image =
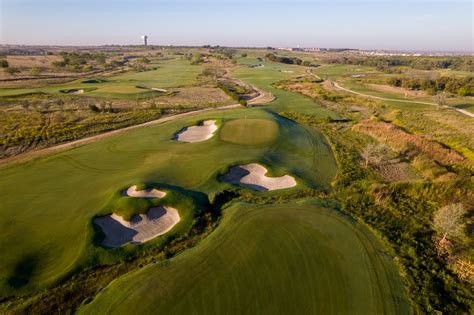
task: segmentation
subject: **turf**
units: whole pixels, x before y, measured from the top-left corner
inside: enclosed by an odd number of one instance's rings
[[[173,314],[410,314],[401,279],[391,258],[368,230],[333,210],[301,203],[295,204],[256,206],[237,204],[225,210],[223,221],[215,232],[196,247],[170,260],[157,265],[152,265],[115,281],[99,294],[92,303],[79,310],[83,314],[97,313],[104,314],[121,313],[148,314],[152,313]]]
[[[273,82],[303,73],[304,68],[266,63],[266,67],[255,69],[242,67],[233,75],[272,93],[278,98],[267,106],[216,112],[137,129],[84,146],[23,164],[2,169],[0,188],[3,194],[0,210],[0,250],[4,253],[0,262],[0,295],[28,293],[54,284],[72,272],[92,265],[113,263],[136,251],[156,246],[162,242],[162,236],[139,246],[131,245],[113,250],[105,249],[93,241],[97,235],[91,222],[94,217],[116,209],[127,216],[146,210],[146,206],[133,199],[134,205],[116,200],[120,191],[129,185],[147,182],[196,199],[210,196],[232,186],[217,179],[231,165],[254,162],[269,166],[271,174],[288,174],[297,178],[298,186],[281,192],[262,192],[257,194],[280,195],[307,187],[328,191],[338,169],[331,150],[320,132],[279,116],[280,111],[294,111],[323,117],[336,116],[310,99],[298,94],[279,90],[272,86]],[[188,250],[169,263],[169,267],[177,268],[174,278],[162,280],[174,283],[165,294],[169,299],[151,298],[166,304],[158,306],[164,311],[185,312],[187,307],[206,308],[207,313],[217,313],[231,305],[248,308],[250,313],[286,313],[298,304],[302,311],[327,313],[353,310],[361,314],[406,311],[399,277],[393,265],[367,231],[335,212],[308,205],[254,207],[240,205],[228,209],[220,228],[197,248]],[[182,128],[206,119],[215,119],[222,128],[217,136],[200,143],[180,143],[173,140],[173,135]],[[152,291],[154,285],[162,283],[159,277],[158,282],[133,284],[139,289],[118,289],[131,298],[138,295],[142,285]],[[150,267],[142,271],[158,277],[162,276],[161,267]],[[137,311],[146,312],[154,303],[139,303]],[[176,304],[175,293],[182,297],[181,309],[172,309]],[[207,264],[200,264],[204,256],[211,264],[213,272],[206,273]],[[188,220],[184,220],[181,228],[172,232],[185,234]],[[261,142],[255,145],[247,144],[252,135]],[[258,122],[259,127],[249,127],[246,120]],[[198,211],[188,204],[184,214]],[[87,87],[109,83],[83,83]],[[174,262],[190,264],[184,269]],[[196,293],[202,304],[194,303]],[[291,70],[295,73],[282,73],[281,69]],[[248,284],[258,278],[257,286]],[[191,282],[199,289],[189,288]],[[106,292],[115,290],[113,284]],[[143,84],[133,80],[134,86]],[[129,278],[114,282],[119,284]],[[147,293],[142,298],[149,299]]]
[[[139,88],[136,86],[144,86],[152,88],[167,88],[193,85],[197,83],[197,77],[202,71],[202,66],[198,65],[190,65],[188,60],[172,59],[170,60],[163,60],[156,64],[157,69],[148,71],[127,73],[125,74],[108,77],[107,80],[90,78],[91,79],[79,79],[67,84],[53,85],[37,88],[26,88],[16,89],[14,88],[0,89],[0,96],[9,96],[36,93],[60,94],[62,90],[79,89],[85,90],[81,95],[94,96],[108,98],[131,99],[152,97],[162,95],[162,93]]]
[[[193,191],[211,194],[231,186],[218,181],[218,175],[230,165],[241,163],[258,162],[271,166],[272,170],[291,174],[297,177],[299,185],[289,191],[306,186],[327,190],[336,172],[336,164],[330,149],[319,132],[308,130],[291,121],[282,118],[259,108],[252,108],[207,114],[187,119],[137,129],[84,146],[23,164],[2,169],[0,180],[0,189],[3,193],[0,205],[0,249],[3,253],[0,263],[0,295],[28,292],[54,283],[76,268],[94,263],[109,263],[121,255],[120,251],[110,252],[93,244],[91,221],[103,208],[116,193],[128,185],[144,182],[172,185],[186,190],[188,194]],[[278,139],[269,144],[257,146],[244,146],[225,142],[216,137],[200,143],[186,144],[172,140],[174,134],[182,128],[206,119],[216,119],[220,125],[222,121],[241,118],[244,114],[250,119],[278,120]],[[148,246],[157,245],[158,240],[148,242]]]
[[[260,145],[270,143],[276,139],[278,135],[278,126],[274,120],[254,119],[236,119],[224,123],[219,135],[222,140],[226,142],[245,145]]]
[[[305,68],[297,66],[280,64],[271,62],[260,62],[256,59],[244,58],[240,58],[238,61],[243,64],[255,64],[260,63],[265,66],[262,68],[257,68],[241,67],[232,73],[233,76],[258,87],[273,94],[277,98],[265,107],[276,113],[287,111],[295,111],[310,114],[321,117],[341,118],[336,114],[327,110],[320,106],[311,99],[294,93],[281,90],[274,87],[273,83],[282,80],[287,79],[293,76],[301,75],[305,73]],[[286,71],[294,71],[291,73],[281,72],[281,70]]]

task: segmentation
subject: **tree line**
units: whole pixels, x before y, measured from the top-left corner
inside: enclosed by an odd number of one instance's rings
[[[327,63],[336,64],[344,64],[368,66],[376,67],[379,70],[384,71],[389,70],[395,67],[404,66],[420,70],[449,69],[463,71],[474,71],[474,57],[419,57],[397,56],[363,57],[365,56],[339,56],[337,57],[332,57],[325,60]]]
[[[271,61],[274,62],[286,64],[299,65],[310,67],[317,67],[320,65],[314,64],[310,61],[301,59],[296,57],[281,56],[271,53],[265,55],[266,58]]]
[[[459,95],[460,96],[474,96],[474,77],[459,78],[449,77],[441,77],[437,79],[407,78],[409,77],[395,77],[387,80],[388,84],[393,86],[405,88],[412,90],[422,90],[426,91],[430,94],[434,95],[438,92],[445,92]]]
[[[74,67],[78,67],[86,65],[91,61],[94,61],[99,64],[105,65],[106,61],[106,56],[102,53],[91,53],[83,52],[79,53],[75,52],[60,52],[59,54],[64,60],[53,62],[52,65],[58,67],[64,67],[69,66]]]

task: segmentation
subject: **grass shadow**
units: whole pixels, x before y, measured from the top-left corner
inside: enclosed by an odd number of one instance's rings
[[[20,258],[17,262],[14,268],[13,275],[9,277],[7,281],[8,285],[13,288],[18,289],[23,287],[27,285],[30,281],[38,267],[40,260],[40,256],[38,252],[34,252],[26,255]]]

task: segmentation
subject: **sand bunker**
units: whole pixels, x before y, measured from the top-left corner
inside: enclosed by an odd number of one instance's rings
[[[150,87],[138,85],[137,84],[136,88],[149,90],[159,92],[165,93],[168,92],[166,89]]]
[[[82,89],[68,89],[67,90],[63,90],[59,91],[62,93],[69,94],[83,94],[84,92],[84,90]]]
[[[286,175],[279,177],[267,177],[265,174],[267,173],[267,169],[261,165],[254,163],[244,165],[234,166],[229,169],[229,172],[219,178],[226,182],[237,185],[243,185],[259,191],[275,190],[288,188],[296,186],[296,182],[293,176]]]
[[[137,192],[136,188],[137,189],[136,185],[129,187],[125,192],[124,190],[123,195],[140,198],[163,198],[166,194],[166,192],[161,191],[153,188],[153,189],[138,190]]]
[[[190,143],[204,141],[210,139],[213,135],[213,134],[218,128],[216,124],[215,125],[216,120],[208,120],[203,122],[196,126],[187,127],[182,129],[178,134],[177,133],[174,139],[182,142],[186,142]]]
[[[153,207],[148,210],[147,214],[137,214],[132,217],[131,221],[127,221],[117,214],[113,214],[101,217],[95,218],[93,222],[100,227],[105,235],[105,239],[102,241],[102,245],[109,247],[117,247],[130,242],[134,244],[142,243],[164,234],[171,230],[180,220],[179,212],[175,209],[170,207]]]
[[[166,89],[156,88],[150,88],[151,90],[161,92],[167,92],[167,90]]]

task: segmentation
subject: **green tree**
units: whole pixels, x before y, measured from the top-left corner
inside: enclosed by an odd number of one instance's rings
[[[33,75],[39,75],[43,70],[43,69],[38,67],[34,67],[30,69],[30,74]]]
[[[0,62],[0,67],[3,68],[8,68],[9,66],[9,64],[7,60],[3,59],[1,59]]]
[[[10,75],[15,75],[15,74],[20,72],[20,70],[14,67],[8,67],[7,69],[6,67],[4,71]]]

